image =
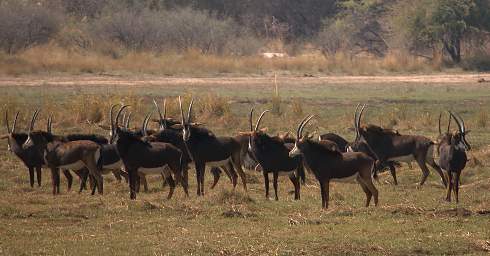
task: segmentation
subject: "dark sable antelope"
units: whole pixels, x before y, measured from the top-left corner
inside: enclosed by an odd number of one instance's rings
[[[90,173],[96,180],[100,195],[103,193],[103,181],[97,163],[100,157],[100,146],[95,142],[88,140],[67,141],[65,137],[54,135],[48,131],[47,132],[39,131],[33,131],[33,125],[35,121],[35,117],[33,117],[29,128],[28,137],[23,146],[25,149],[33,147],[36,152],[43,157],[44,162],[51,170],[53,186],[53,194],[58,194],[60,191],[59,187],[60,185],[59,170],[80,170],[84,168],[88,169]]]
[[[356,109],[355,121],[356,139],[355,143],[361,140],[366,142],[374,153],[377,159],[380,163],[393,161],[398,162],[410,162],[415,160],[420,167],[423,174],[419,185],[423,185],[430,173],[426,163],[438,172],[445,187],[446,185],[446,180],[441,169],[436,163],[434,159],[434,155],[435,143],[430,139],[424,136],[408,135],[402,135],[395,131],[388,129],[384,129],[375,125],[367,125],[361,126],[360,123],[365,106],[364,104],[361,109]]]
[[[297,139],[293,149],[289,153],[289,157],[296,157],[302,155],[306,164],[311,170],[320,184],[323,208],[328,208],[329,194],[329,184],[330,180],[349,178],[355,176],[366,195],[366,207],[369,206],[371,198],[374,196],[374,204],[378,205],[378,192],[372,181],[372,173],[374,170],[374,160],[364,153],[360,152],[351,152],[341,153],[334,142],[327,140],[322,140],[318,142],[306,138],[302,135],[304,127],[313,117],[313,114],[305,118],[299,125],[297,131]]]
[[[465,136],[470,132],[466,130],[463,119],[456,113],[450,112],[450,121],[452,116],[458,125],[458,131],[454,133],[449,132],[450,126],[450,122],[448,126],[448,131],[444,134],[441,133],[440,120],[441,116],[439,116],[439,124],[440,140],[438,149],[440,158],[439,159],[439,166],[447,172],[448,178],[448,183],[446,200],[450,202],[451,200],[451,190],[454,190],[457,204],[459,202],[459,186],[461,171],[465,168],[467,160],[466,151],[472,148],[466,140]]]
[[[197,195],[204,195],[204,178],[206,166],[213,167],[219,167],[226,166],[230,170],[237,171],[241,178],[245,192],[247,191],[246,180],[246,176],[241,166],[241,148],[240,143],[235,137],[216,137],[212,132],[205,128],[199,127],[191,124],[191,115],[193,104],[193,100],[191,100],[186,119],[184,115],[181,98],[179,96],[179,104],[181,115],[182,137],[186,148],[190,157],[195,164],[197,184]]]
[[[249,139],[249,150],[262,168],[265,185],[266,198],[269,198],[269,179],[268,174],[273,173],[273,184],[275,195],[275,200],[278,200],[278,185],[277,183],[279,175],[287,175],[293,184],[295,189],[295,199],[300,200],[300,177],[304,177],[304,168],[303,168],[301,156],[291,158],[287,155],[293,145],[286,143],[278,137],[272,137],[268,135],[263,131],[259,129],[261,121],[264,115],[268,110],[261,113],[254,129],[252,120],[253,118],[253,107],[250,112],[249,121],[250,126]]]
[[[159,115],[159,119],[151,119],[159,124],[159,131],[151,135],[146,138],[147,141],[156,141],[169,143],[179,148],[184,154],[184,159],[189,163],[193,161],[187,149],[182,136],[182,131],[181,124],[174,121],[174,119],[168,118],[166,115],[166,100],[163,101],[163,114],[155,100],[152,100]],[[224,166],[218,167],[211,167],[211,173],[213,174],[214,180],[211,189],[215,187],[219,180],[221,172],[220,168],[226,173],[232,182],[234,188],[236,185],[238,176],[233,168],[229,168],[230,163],[226,162]],[[183,175],[188,179],[187,172],[187,167]],[[201,125],[199,124],[193,123],[190,125],[194,126]],[[236,138],[240,141],[238,137]]]
[[[334,133],[329,133],[325,134],[319,135],[318,140],[320,141],[324,140],[328,140],[335,143],[340,151],[343,152],[347,152],[350,143],[342,137],[341,136]]]
[[[44,163],[41,155],[36,151],[34,147],[29,147],[23,148],[22,146],[28,138],[28,133],[20,133],[16,132],[16,126],[19,114],[19,112],[16,113],[13,123],[12,129],[9,128],[8,114],[6,110],[5,115],[5,125],[6,123],[7,134],[3,135],[0,139],[7,139],[8,145],[8,150],[16,155],[23,163],[29,170],[30,186],[33,187],[35,180],[35,175],[34,170],[36,170],[38,186],[41,186],[41,169]],[[33,115],[37,115],[39,111],[37,110]]]
[[[172,196],[175,188],[175,183],[170,172],[173,172],[177,182],[180,182],[183,169],[185,165],[182,152],[176,147],[168,143],[143,141],[141,137],[128,130],[123,127],[120,127],[116,120],[115,128],[115,139],[118,151],[129,177],[130,195],[130,199],[136,199],[136,189],[139,182],[138,172],[152,172],[163,173],[170,186],[170,190],[168,196],[169,200]],[[187,182],[182,178],[182,184],[187,195]],[[118,112],[116,118],[117,121],[122,110],[128,106],[123,106]],[[150,115],[147,115],[144,122],[148,122]],[[143,129],[143,135],[147,136],[145,129]]]
[[[152,119],[153,122],[157,122],[159,125],[159,130],[153,134],[145,138],[146,141],[157,142],[162,142],[169,143],[179,148],[183,152],[183,156],[186,163],[191,163],[192,159],[187,149],[183,139],[182,132],[182,128],[180,122],[178,123],[172,119],[167,117],[166,112],[166,100],[164,100],[163,105],[163,115],[159,106],[155,100],[153,100],[154,105],[159,115],[159,119]],[[212,167],[211,171],[214,177],[214,182],[212,188],[216,185],[220,175],[220,171],[218,167]],[[227,167],[222,167],[234,182],[234,187],[236,184],[237,173],[231,174]],[[188,181],[188,168],[187,165],[183,174],[185,180]],[[199,124],[190,124],[194,126]]]
[[[101,146],[101,157],[98,163],[101,168],[102,174],[105,175],[112,173],[116,178],[120,182],[123,175],[127,182],[127,174],[122,171],[123,164],[121,159],[118,154],[116,145],[114,142],[115,131],[115,127],[113,119],[114,110],[118,105],[113,105],[110,109],[109,114],[109,118],[111,121],[110,126],[109,139],[109,143],[103,144],[105,143],[100,144]],[[84,169],[82,183],[80,188],[80,192],[84,188],[88,175],[88,171]],[[123,122],[126,128],[128,128],[131,116],[130,112],[127,117],[127,119],[123,117]],[[92,195],[94,192],[92,190]],[[91,188],[94,189],[94,187]]]
[[[19,157],[26,167],[28,167],[30,176],[30,182],[31,188],[34,184],[34,169],[36,170],[38,186],[41,186],[41,178],[42,180],[41,168],[47,167],[42,156],[35,146],[23,146],[26,141],[28,137],[28,133],[19,133],[15,132],[19,112],[17,112],[14,121],[13,126],[11,131],[9,125],[7,113],[6,112],[5,119],[8,134],[1,137],[2,138],[8,139],[8,150],[14,153],[18,157]],[[68,189],[71,189],[72,180],[73,180],[72,176],[69,171],[65,170],[63,172],[68,182]],[[34,113],[31,119],[29,129],[33,130],[35,121],[40,111],[38,108]]]

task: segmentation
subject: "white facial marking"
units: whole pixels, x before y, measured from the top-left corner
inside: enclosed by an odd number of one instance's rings
[[[301,152],[298,148],[296,143],[295,142],[294,148],[289,152],[289,156],[292,157],[296,156],[301,154]]]

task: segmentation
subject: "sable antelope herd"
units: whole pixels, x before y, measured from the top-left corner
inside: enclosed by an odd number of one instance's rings
[[[355,178],[366,195],[366,207],[370,205],[371,199],[378,205],[378,191],[373,183],[380,169],[388,167],[397,185],[396,168],[400,162],[410,163],[416,162],[422,171],[420,186],[424,184],[430,172],[427,165],[436,171],[447,189],[446,200],[450,202],[452,190],[458,203],[460,176],[468,160],[466,152],[471,148],[466,139],[468,133],[463,118],[450,110],[447,130],[444,134],[441,129],[441,114],[439,118],[439,135],[436,142],[424,136],[402,135],[397,131],[370,124],[360,124],[366,105],[357,105],[354,116],[355,141],[351,142],[334,133],[321,134],[317,139],[303,134],[303,130],[313,119],[315,115],[308,115],[298,125],[295,138],[268,134],[266,129],[260,129],[261,122],[268,110],[263,111],[253,126],[253,107],[249,114],[250,130],[233,136],[217,136],[201,123],[192,122],[192,112],[194,101],[190,101],[186,116],[179,96],[180,121],[167,117],[166,101],[163,102],[163,114],[158,103],[154,100],[154,110],[146,115],[140,128],[130,128],[131,113],[129,105],[112,105],[109,111],[110,126],[98,125],[109,132],[107,137],[95,134],[79,134],[57,135],[52,132],[52,115],[48,118],[46,131],[34,129],[40,110],[36,110],[32,116],[27,132],[17,132],[17,123],[20,112],[16,113],[10,128],[8,111],[5,115],[6,134],[0,137],[8,142],[8,150],[16,155],[29,170],[30,186],[34,186],[36,175],[38,186],[41,186],[41,169],[49,169],[51,173],[53,194],[60,194],[60,169],[67,179],[69,191],[72,185],[72,171],[81,179],[79,192],[86,188],[86,180],[90,181],[91,194],[103,194],[103,176],[112,173],[120,183],[123,178],[129,183],[130,199],[135,199],[142,182],[146,192],[148,188],[146,175],[157,175],[162,177],[164,184],[171,188],[167,197],[171,198],[177,185],[181,185],[187,197],[189,167],[193,165],[196,175],[198,196],[204,196],[204,179],[207,166],[215,176],[212,188],[216,185],[222,172],[228,175],[235,189],[239,176],[246,192],[247,181],[244,169],[262,171],[264,179],[265,197],[269,198],[269,174],[272,173],[275,200],[278,200],[278,178],[283,175],[288,176],[294,187],[294,200],[300,200],[300,185],[305,183],[305,169],[319,181],[323,208],[328,208],[330,181]],[[148,130],[149,121],[158,123],[158,130]],[[451,132],[450,127],[452,118],[458,126],[458,131]],[[158,118],[151,118],[156,110]]]

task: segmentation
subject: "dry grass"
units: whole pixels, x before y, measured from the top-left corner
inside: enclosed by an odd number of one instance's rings
[[[425,73],[439,71],[440,67],[424,60],[400,53],[390,54],[383,58],[361,57],[363,56],[353,57],[341,53],[328,58],[318,53],[301,54],[290,57],[268,59],[258,56],[245,56],[241,57],[231,56],[205,55],[196,50],[190,50],[182,54],[174,53],[128,52],[115,46],[100,46],[98,51],[69,50],[50,44],[32,48],[13,56],[0,53],[0,74],[13,75],[34,74],[50,72],[57,72],[75,74],[89,73],[146,74],[181,75],[189,74],[202,76],[206,75],[211,76],[218,74],[262,74],[272,72],[288,73],[313,75],[321,73],[334,74],[363,75],[386,73],[403,73],[421,72]]]
[[[128,186],[115,181],[111,175],[105,177],[105,194],[101,196],[90,196],[86,193],[67,192],[64,178],[61,195],[54,197],[50,194],[49,172],[44,172],[42,188],[30,188],[27,181],[27,172],[18,159],[6,151],[6,143],[0,143],[0,225],[0,254],[12,255],[25,254],[55,254],[180,255],[185,254],[208,255],[323,255],[327,252],[342,255],[370,255],[467,254],[478,255],[488,253],[490,232],[487,228],[490,205],[489,179],[490,138],[485,128],[478,126],[478,112],[489,108],[489,92],[485,86],[469,88],[468,83],[427,88],[416,84],[409,87],[347,84],[325,86],[283,83],[280,90],[283,107],[283,115],[267,115],[263,121],[271,134],[294,129],[304,114],[314,114],[318,117],[307,127],[307,131],[336,132],[349,139],[354,135],[348,128],[352,126],[352,113],[358,101],[370,103],[364,121],[374,123],[396,119],[398,123],[394,126],[402,133],[421,134],[434,138],[437,133],[436,121],[440,110],[450,107],[461,112],[471,132],[468,138],[474,149],[470,155],[472,159],[463,173],[459,205],[442,201],[445,192],[434,172],[422,189],[417,186],[421,173],[417,166],[412,170],[405,166],[397,172],[400,185],[395,187],[388,173],[380,173],[380,183],[376,185],[380,192],[380,207],[363,208],[364,194],[356,183],[332,183],[330,195],[330,208],[324,212],[320,208],[319,189],[314,177],[307,173],[307,184],[301,188],[301,201],[293,201],[292,186],[288,178],[280,177],[278,202],[264,198],[263,176],[248,170],[250,181],[248,193],[243,192],[240,184],[234,192],[229,181],[224,175],[215,190],[209,190],[210,174],[206,178],[206,197],[197,198],[193,193],[196,186],[192,168],[190,172],[191,197],[186,198],[181,188],[177,188],[173,199],[165,200],[167,188],[162,189],[160,177],[149,177],[150,193],[140,193],[136,201],[128,201]],[[161,102],[166,96],[169,116],[178,117],[176,94],[182,94],[185,105],[194,94],[196,119],[203,122],[218,135],[234,135],[242,129],[248,129],[247,114],[252,105],[261,110],[270,106],[271,89],[243,87],[214,87],[212,92],[202,93],[202,87],[189,85],[185,88],[151,86],[134,89],[119,87],[115,90],[96,87],[74,89],[58,87],[32,88],[27,89],[14,86],[2,88],[7,96],[0,99],[0,113],[22,109],[19,127],[24,130],[28,121],[26,113],[40,105],[44,106],[37,128],[44,128],[47,112],[55,113],[55,132],[63,134],[74,131],[106,133],[85,123],[84,118],[97,119],[98,110],[102,110],[104,123],[110,103],[122,102],[131,104],[136,124],[140,123],[145,113],[152,108],[151,98]]]

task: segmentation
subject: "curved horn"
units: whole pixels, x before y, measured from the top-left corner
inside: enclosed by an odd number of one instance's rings
[[[5,123],[7,130],[7,134],[10,134],[11,133],[10,130],[8,119],[8,112],[6,109],[5,114]]]
[[[442,113],[440,113],[438,121],[438,127],[439,135],[442,135],[441,125],[441,121]]]
[[[179,102],[179,106],[181,114],[181,123],[183,127],[185,124],[184,111],[183,113],[182,103],[181,96],[178,97]]]
[[[119,118],[121,114],[121,112],[126,108],[130,106],[128,105],[123,105],[118,111],[116,115],[116,118],[114,120],[116,121],[114,129],[116,129],[119,124]]]
[[[359,112],[358,116],[357,125],[358,129],[360,128],[361,120],[362,119],[362,115],[366,107],[366,104],[363,104],[362,107]]]
[[[162,113],[155,99],[153,99],[153,103],[155,107],[155,108],[158,112],[159,116],[159,128],[162,129],[164,128],[164,123],[163,125],[164,120],[164,116],[163,118]]]
[[[150,118],[153,113],[153,109],[151,112],[147,114],[143,122],[142,129],[143,136],[148,136],[147,132],[147,128],[148,124]]]
[[[462,133],[465,133],[466,131],[465,124],[463,119],[459,114],[455,112],[456,113],[454,113],[457,118],[459,119],[461,126]]]
[[[249,116],[250,132],[253,132],[254,131],[253,126],[253,113],[254,109],[252,106]]]
[[[309,123],[314,116],[315,115],[312,115],[308,116],[306,120],[305,120],[300,128],[299,133],[300,137],[298,138],[301,138],[303,133],[304,127],[307,126],[305,125]]]
[[[266,110],[262,112],[258,119],[256,124],[255,129],[254,131],[258,131],[258,129],[260,126],[261,121],[265,113],[269,112],[271,110]]]
[[[164,99],[163,104],[163,119],[166,120],[166,99]]]
[[[449,114],[448,118],[449,122],[448,120],[447,133],[451,132],[450,131],[450,128],[452,119],[450,114]]]
[[[300,138],[300,133],[301,127],[302,127],[304,122],[309,118],[309,115],[307,116],[299,123],[296,133],[296,139],[299,140]]]
[[[360,136],[359,132],[358,121],[358,115],[360,104],[359,102],[356,107],[354,119],[354,126],[356,134],[355,142],[356,141],[357,141]]]
[[[36,120],[39,113],[40,109],[37,109],[34,113],[31,119],[31,122],[28,130],[30,134],[30,131],[31,133],[34,127],[35,121]]]
[[[114,126],[115,126],[114,124],[113,113],[115,109],[119,104],[115,104],[113,105],[112,105],[109,112],[110,124],[111,132],[115,131],[114,130]]]
[[[122,119],[122,123],[124,126],[125,116],[126,116],[126,112],[125,108],[121,108],[120,110],[122,111],[119,113],[123,113]],[[116,125],[119,125],[121,116],[119,115],[120,116],[116,116]]]
[[[190,123],[191,123],[191,116],[192,108],[194,103],[194,99],[192,97],[191,100],[188,111],[187,116],[187,122]]]
[[[462,127],[463,127],[459,120],[458,119],[453,112],[449,111],[450,115],[453,117],[457,124],[459,129],[460,133],[464,133],[464,131]]]
[[[11,133],[15,133],[16,129],[16,126],[19,114],[19,111],[17,111],[13,122],[12,129]]]
[[[128,115],[128,117],[127,117],[125,125],[126,129],[129,129],[130,121],[132,114],[132,112],[129,112]]]
[[[51,113],[48,118],[47,125],[47,131],[48,133],[52,133],[52,120],[53,116]]]

